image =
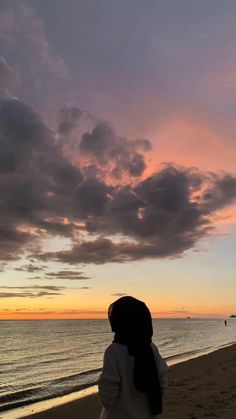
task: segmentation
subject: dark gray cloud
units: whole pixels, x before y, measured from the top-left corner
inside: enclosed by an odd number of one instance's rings
[[[204,237],[212,231],[211,217],[216,211],[236,200],[236,178],[231,175],[204,174],[194,169],[180,168],[168,165],[159,172],[131,187],[126,186],[114,190],[105,212],[87,221],[87,228],[92,227],[89,231],[99,235],[113,235],[120,234],[123,239],[115,242],[108,238],[101,236],[92,241],[76,242],[70,250],[53,253],[46,253],[40,256],[44,261],[52,259],[71,264],[82,263],[90,263],[101,264],[111,262],[121,263],[151,258],[178,257],[187,250],[195,247],[200,239]]]
[[[18,229],[8,225],[0,225],[0,247],[1,251],[0,256],[1,261],[5,262],[17,260],[22,253],[22,249],[26,249],[31,247],[32,243],[32,236],[29,232],[19,231]],[[2,223],[5,221],[3,217],[0,223]],[[6,265],[3,265],[3,269],[4,267]],[[0,200],[1,202],[1,197]]]
[[[211,173],[209,176],[209,186],[205,189],[203,194],[201,198],[201,204],[205,211],[209,213],[209,212],[213,212],[223,208],[227,205],[233,204],[235,200],[236,192],[236,178],[228,173],[222,173],[221,177],[215,174]]]
[[[142,175],[146,167],[144,156],[140,152],[151,150],[151,144],[147,139],[131,140],[118,136],[110,125],[105,122],[98,122],[91,131],[83,134],[79,147],[80,152],[86,156],[89,156],[101,170],[105,166],[107,171],[109,168],[109,173],[116,178],[120,178],[124,173],[128,173],[131,176],[137,177]]]
[[[50,132],[39,116],[28,106],[21,102],[15,99],[1,99],[0,106],[1,145],[1,161],[7,161],[4,167],[1,163],[1,173],[15,172],[19,166],[25,165],[30,166],[33,155],[38,152],[46,145],[46,142],[50,143]]]
[[[195,169],[179,167],[171,164],[165,166],[147,178],[139,178],[145,167],[143,152],[150,148],[150,142],[144,139],[132,140],[118,136],[108,124],[103,122],[96,123],[92,130],[83,134],[78,141],[80,151],[83,155],[75,155],[74,159],[67,157],[61,144],[57,140],[57,135],[32,108],[18,100],[2,99],[0,104],[0,257],[2,261],[17,260],[25,251],[34,256],[34,260],[55,260],[70,264],[85,263],[101,264],[111,262],[121,263],[149,258],[179,257],[187,250],[195,247],[200,239],[209,234],[212,228],[212,215],[226,206],[232,204],[236,198],[236,177],[228,173],[203,173]],[[71,238],[72,244],[71,249],[57,252],[40,252],[40,239],[55,236]],[[60,278],[73,280],[89,279],[81,272],[60,271],[48,273],[47,278]],[[65,111],[64,119],[70,126],[60,128],[64,136],[80,118],[79,111],[72,117]],[[26,271],[35,272],[40,269],[33,263],[26,266]],[[90,236],[89,240],[85,239],[87,232]]]
[[[95,178],[89,178],[81,182],[76,191],[76,202],[77,206],[78,214],[79,215],[88,220],[90,216],[99,216],[105,213],[108,206],[109,198],[109,194],[112,190],[112,188],[108,186],[101,181]]]
[[[1,233],[0,237],[1,249],[1,259],[17,259],[21,250],[30,242],[30,246],[45,234],[58,235],[66,237],[73,235],[73,231],[79,228],[72,222],[64,222],[66,218],[76,214],[76,202],[74,194],[77,186],[82,181],[82,176],[80,170],[69,162],[63,155],[60,149],[56,144],[54,135],[42,119],[28,106],[18,100],[12,100],[2,99],[0,103],[0,213],[1,217],[0,224]]]
[[[46,261],[54,260],[73,265],[82,263],[89,264],[122,263],[154,258],[159,258],[178,257],[185,251],[193,247],[202,236],[200,233],[189,233],[189,237],[187,237],[181,242],[180,240],[177,242],[173,240],[169,242],[164,238],[160,237],[155,240],[131,242],[114,243],[110,239],[100,238],[80,244],[75,244],[71,250],[55,252],[47,252],[38,255],[39,259]]]
[[[64,106],[59,109],[59,114],[58,133],[66,138],[75,128],[79,127],[79,124],[82,118],[86,117],[89,113],[76,106],[70,106],[66,105],[68,106]]]

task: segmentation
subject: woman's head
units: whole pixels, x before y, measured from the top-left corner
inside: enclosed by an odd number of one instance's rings
[[[115,334],[117,338],[125,343],[132,341],[143,340],[150,343],[153,332],[151,315],[149,310],[145,303],[133,297],[129,296],[125,296],[120,298],[110,305],[108,311],[108,315],[112,330]]]

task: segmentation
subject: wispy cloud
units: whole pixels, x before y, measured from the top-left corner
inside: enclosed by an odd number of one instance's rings
[[[18,76],[17,78],[17,73],[10,67],[4,58],[5,57],[0,56],[0,95],[4,97],[8,97],[10,96],[10,92],[11,90],[17,82]]]
[[[0,285],[0,298],[29,298],[48,297],[60,295],[63,295],[66,290],[72,290],[76,291],[83,290],[88,290],[91,288],[86,286],[72,288],[68,288],[64,286],[44,285],[21,286],[10,286]],[[11,290],[11,292],[8,291]]]
[[[16,267],[15,270],[18,271],[27,272],[31,273],[43,271],[46,268],[44,267],[31,264],[27,264],[29,265],[23,265],[19,267]]]
[[[14,292],[4,291],[0,291],[0,298],[33,298],[62,295],[64,290],[65,290],[65,287],[61,287],[48,285],[42,286],[36,285],[34,285],[29,287],[27,286],[0,286],[0,290],[14,290]]]
[[[0,289],[32,289],[37,289],[59,291],[63,289],[66,289],[66,287],[55,286],[49,285],[42,286],[38,285],[28,286],[10,286],[0,285]]]
[[[49,315],[56,316],[63,316],[74,317],[78,316],[78,317],[82,316],[83,317],[87,315],[88,316],[107,316],[107,312],[103,310],[61,310],[63,311],[54,310],[40,309],[32,310],[25,308],[20,308],[13,311],[8,309],[4,309],[5,312],[10,311],[11,314],[16,314],[20,316],[26,316],[30,318],[32,316],[45,316]]]
[[[54,279],[58,279],[75,280],[86,280],[91,278],[82,272],[69,270],[61,270],[63,271],[54,272],[50,272],[46,274],[47,278]]]
[[[45,77],[56,79],[57,78],[62,79],[68,77],[69,74],[67,66],[62,56],[56,53],[50,45],[46,33],[43,22],[37,14],[34,8],[24,2],[13,1],[1,9],[0,14],[1,38],[2,48],[4,52],[11,51],[17,64],[18,68],[23,67],[25,72],[22,76],[25,83],[26,72],[28,77],[34,80],[32,87],[40,88]]]
[[[29,291],[25,292],[0,292],[0,299],[9,298],[35,298],[49,296],[53,296],[62,295],[62,293],[58,292],[44,291],[32,292]]]

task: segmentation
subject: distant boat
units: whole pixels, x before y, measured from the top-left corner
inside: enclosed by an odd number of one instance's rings
[[[230,318],[236,318],[236,315],[231,315]]]

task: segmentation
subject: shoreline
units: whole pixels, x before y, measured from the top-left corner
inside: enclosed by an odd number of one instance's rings
[[[61,419],[70,417],[71,418],[76,417],[76,412],[80,411],[83,418],[94,419],[98,417],[100,408],[97,392],[97,386],[91,386],[83,390],[64,396],[31,404],[23,407],[0,413],[0,419],[16,419],[20,418],[37,419],[43,419],[56,418]],[[232,354],[235,354],[234,361],[234,366],[236,371],[236,343],[234,342],[213,350],[198,354],[190,358],[184,359],[177,363],[171,363],[171,360],[167,360],[170,367],[169,372],[170,379],[166,398],[168,399],[173,397],[172,391],[179,381],[178,377],[185,374],[187,380],[188,372],[191,377],[191,369],[196,370],[195,373],[198,371],[200,382],[204,375],[205,367],[214,360],[215,364],[222,364],[222,358],[228,363],[227,356],[232,359]],[[166,412],[163,417],[169,419],[169,417],[175,419],[175,416],[166,416]],[[180,389],[186,381],[179,383]],[[219,384],[216,377],[215,382],[216,387]],[[236,395],[236,377],[235,380],[235,391],[234,398]],[[196,419],[200,416],[188,416]],[[236,405],[234,416],[228,418],[236,417]],[[170,399],[166,406],[171,405]],[[193,387],[188,390],[193,392]],[[194,388],[198,391],[198,385]],[[214,379],[210,385],[213,386]],[[210,375],[209,370],[206,375]],[[197,405],[202,406],[200,402]],[[224,417],[217,416],[221,419]],[[214,415],[211,417],[218,417]]]

